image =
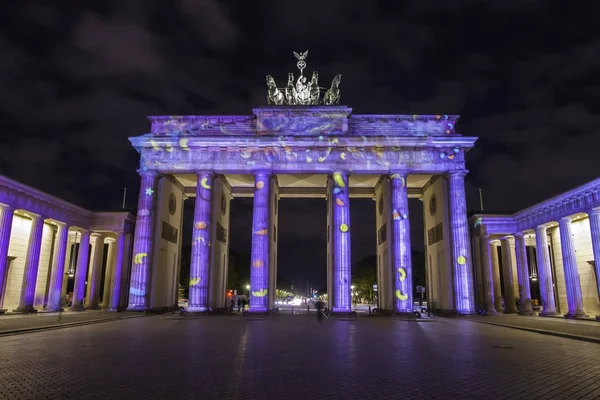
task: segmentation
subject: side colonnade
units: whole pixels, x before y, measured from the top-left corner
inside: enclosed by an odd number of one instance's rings
[[[570,318],[600,317],[600,227],[600,178],[587,184],[512,215],[475,214],[471,218],[474,239],[478,240],[480,248],[475,252],[477,260],[476,269],[478,308],[491,316],[501,312],[531,315],[537,310],[541,316],[564,316]]]
[[[126,212],[106,213],[94,213],[7,178],[0,176],[0,308],[3,312],[30,313],[40,311],[52,312],[61,311],[70,304],[70,310],[77,311],[102,308],[113,311],[122,310],[125,304],[128,275],[128,246],[131,242],[133,215]],[[72,295],[68,292],[70,279],[74,279]],[[108,248],[105,256],[105,243]]]

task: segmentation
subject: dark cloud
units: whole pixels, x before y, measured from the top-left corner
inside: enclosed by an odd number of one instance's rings
[[[128,187],[131,200],[137,195],[137,155],[126,138],[148,132],[147,114],[249,114],[252,107],[264,104],[264,75],[269,73],[281,81],[295,65],[290,51],[310,49],[308,70],[318,69],[324,81],[342,72],[342,101],[359,113],[456,113],[462,115],[458,128],[463,134],[482,138],[468,156],[468,207],[479,208],[478,187],[483,190],[486,209],[516,210],[597,177],[598,128],[600,120],[600,32],[596,27],[600,16],[600,2],[517,1],[387,2],[305,1],[301,3],[179,0],[172,3],[150,0],[142,2],[93,1],[82,7],[78,1],[8,2],[0,7],[0,64],[0,119],[1,123],[0,172],[86,207],[100,209],[119,207],[123,188]],[[319,223],[318,228],[301,228],[288,234],[304,241],[325,230]],[[357,243],[373,243],[374,233],[353,233]],[[290,223],[298,224],[308,216],[298,212]],[[248,205],[236,202],[249,215]]]

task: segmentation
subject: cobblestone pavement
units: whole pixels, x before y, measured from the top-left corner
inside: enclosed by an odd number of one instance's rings
[[[16,330],[43,328],[65,324],[80,323],[95,320],[100,320],[120,318],[126,318],[136,316],[140,316],[143,314],[130,312],[121,312],[117,313],[111,312],[107,312],[103,310],[91,310],[83,312],[75,312],[67,311],[60,313],[45,313],[41,312],[30,314],[26,314],[0,315],[0,336],[4,333]]]
[[[517,326],[525,328],[542,330],[568,334],[592,337],[600,340],[600,322],[593,320],[588,321],[563,318],[513,315],[497,315],[499,316],[483,317],[476,316],[470,318],[477,321],[510,325]]]
[[[401,321],[391,318],[366,318],[354,320],[325,320],[320,325],[314,317],[287,317],[242,319],[234,317],[182,317],[165,315],[145,318],[138,318],[0,338],[0,399],[332,399],[600,399],[600,346],[592,343],[474,323],[460,319],[447,319],[422,323]]]

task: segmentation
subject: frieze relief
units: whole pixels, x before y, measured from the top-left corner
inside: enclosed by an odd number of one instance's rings
[[[537,226],[551,222],[560,220],[561,218],[570,216],[579,213],[587,213],[591,209],[600,206],[600,192],[598,188],[574,195],[561,201],[560,200],[541,209],[537,209],[533,211],[515,216],[519,230],[535,229]]]
[[[39,215],[46,219],[51,218],[57,221],[65,223],[69,225],[74,225],[85,228],[87,227],[89,215],[84,216],[44,200],[19,191],[13,188],[2,185],[0,188],[0,202],[8,205],[16,210],[20,209],[33,214]]]
[[[238,136],[271,135],[309,136],[322,135],[373,136],[457,136],[455,125],[460,117],[452,115],[351,115],[351,108],[341,107],[268,107],[253,109],[254,115],[248,116],[161,116],[149,117],[151,124],[151,136]]]
[[[404,149],[345,147],[334,147],[323,142],[323,146],[310,147],[278,146],[234,148],[208,148],[204,150],[197,148],[190,152],[177,147],[167,151],[148,148],[143,149],[141,159],[142,168],[169,171],[182,171],[206,168],[213,169],[239,171],[250,171],[263,168],[278,168],[290,170],[324,171],[342,168],[351,171],[386,171],[393,169],[440,172],[459,169],[464,169],[464,155],[462,150],[455,152],[450,149],[452,157],[447,157],[444,149]]]

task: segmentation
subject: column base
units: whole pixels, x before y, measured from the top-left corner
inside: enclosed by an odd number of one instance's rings
[[[253,314],[267,314],[268,312],[268,311],[267,307],[252,307],[248,309],[248,313]]]
[[[516,314],[518,313],[516,309],[514,310],[506,310],[502,313],[507,314]]]
[[[86,311],[86,308],[82,305],[73,305],[69,308],[71,311],[80,312]]]
[[[574,318],[572,319],[579,318],[585,318],[590,316],[584,313],[586,312],[580,311],[576,311],[574,312],[569,312],[566,314],[564,314],[564,317],[567,318]]]
[[[9,310],[5,309],[0,309],[0,315],[3,314],[4,314]]]
[[[600,321],[600,315],[597,315],[595,319],[598,321]]]
[[[87,306],[86,309],[89,310],[99,310],[102,308],[98,305],[90,305],[92,306]]]
[[[127,307],[126,311],[143,312],[147,311],[149,309],[144,305],[133,305],[128,307]]]
[[[208,307],[202,306],[188,306],[188,307],[185,311],[188,313],[199,313],[208,312],[210,311]]]
[[[522,311],[518,312],[518,315],[531,316],[533,315],[533,311],[531,310],[524,310],[526,311]]]
[[[546,317],[550,317],[559,315],[557,311],[553,310],[554,311],[544,311],[540,312],[539,316]]]
[[[32,313],[36,313],[39,311],[33,307],[20,307],[12,311],[15,313],[22,313],[27,314]]]
[[[62,312],[65,310],[62,308],[54,308],[50,309],[46,308],[45,309],[38,311],[41,313],[51,313]]]
[[[124,310],[121,308],[108,308],[107,307],[106,312],[120,312]]]
[[[485,313],[485,315],[496,316],[500,315],[497,313],[496,309],[489,309],[487,310],[483,310]]]

